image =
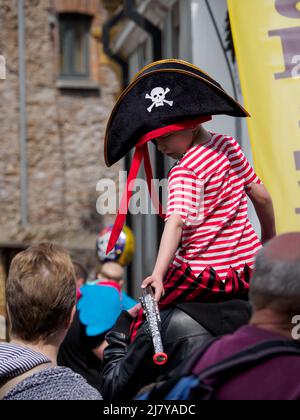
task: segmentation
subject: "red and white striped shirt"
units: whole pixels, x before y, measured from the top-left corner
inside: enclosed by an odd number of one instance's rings
[[[172,213],[180,214],[184,223],[181,244],[176,254],[173,265],[177,266],[185,263],[189,264],[193,272],[197,276],[208,266],[213,267],[221,280],[225,281],[230,266],[239,273],[244,269],[245,264],[252,268],[254,264],[254,258],[261,245],[259,240],[248,218],[247,211],[247,197],[246,193],[250,188],[251,183],[261,183],[236,141],[232,137],[212,133],[211,140],[205,144],[192,147],[170,171],[168,179],[169,194],[166,221]]]

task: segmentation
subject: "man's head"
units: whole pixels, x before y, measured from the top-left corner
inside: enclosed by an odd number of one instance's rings
[[[281,318],[283,322],[290,323],[292,318],[296,315],[300,315],[300,233],[288,233],[276,237],[266,244],[264,248],[259,253],[256,259],[254,273],[250,287],[250,298],[255,312],[265,310],[269,310],[276,314]]]
[[[44,244],[34,246],[16,255],[11,264],[7,281],[6,290],[6,297],[12,335],[16,338],[29,342],[33,342],[47,338],[68,327],[73,309],[75,304],[76,294],[76,288],[74,268],[71,260],[68,254],[63,248],[50,244]]]
[[[119,264],[115,262],[105,262],[101,267],[100,274],[100,278],[103,280],[110,280],[114,281],[119,282],[122,287],[123,281],[124,271],[123,267]]]

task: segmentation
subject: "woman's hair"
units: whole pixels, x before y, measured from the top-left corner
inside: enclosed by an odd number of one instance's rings
[[[76,296],[76,288],[74,268],[71,260],[66,250],[61,247],[49,243],[45,243],[30,248],[16,255],[12,261],[10,268],[6,286],[6,298],[11,326],[11,331],[14,336],[26,341],[31,342],[35,341],[39,339],[44,339],[65,327],[70,318],[72,310],[75,304]]]

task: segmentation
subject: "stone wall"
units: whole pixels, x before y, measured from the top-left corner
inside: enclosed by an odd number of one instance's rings
[[[1,0],[0,5],[0,46],[1,54],[5,55],[7,68],[6,75],[6,80],[0,80],[0,138],[1,146],[0,169],[0,227],[5,226],[9,227],[13,226],[20,221],[20,215],[18,206],[19,200],[19,154],[18,131],[19,127],[18,114],[18,52],[17,47],[18,43],[17,24],[17,16],[15,2]]]
[[[54,239],[70,232],[80,235],[88,232],[92,234],[102,225],[106,224],[111,218],[103,220],[96,212],[95,204],[97,199],[96,182],[103,177],[117,178],[121,165],[108,170],[105,165],[103,155],[103,142],[106,123],[119,91],[119,81],[109,66],[100,63],[99,57],[101,45],[91,34],[91,64],[93,81],[98,83],[100,90],[62,90],[57,88],[58,73],[58,28],[53,19],[54,5],[61,11],[69,7],[74,11],[84,12],[84,5],[91,8],[89,13],[94,13],[94,25],[99,25],[105,18],[105,12],[101,7],[101,2],[36,0],[25,0],[26,62],[26,85],[28,168],[28,205],[29,223],[26,228],[20,226],[20,167],[19,144],[19,106],[17,1],[0,0],[1,17],[0,32],[0,49],[7,60],[7,79],[0,82],[0,129],[1,147],[0,170],[0,242],[23,242],[30,243],[45,239]]]
[[[0,341],[4,341],[6,338],[6,323],[5,319],[6,315],[5,300],[5,278],[4,267],[2,263],[1,252],[0,254]]]
[[[17,0],[0,0],[0,52],[6,59],[7,69],[6,80],[0,80],[0,251],[6,253],[9,248],[20,249],[34,243],[45,241],[56,241],[68,248],[72,256],[86,265],[91,272],[96,263],[95,252],[96,234],[101,227],[111,222],[114,217],[100,217],[96,211],[96,202],[99,194],[96,190],[96,185],[100,178],[108,177],[117,181],[122,164],[117,165],[109,169],[105,166],[103,153],[105,127],[111,110],[119,93],[119,80],[109,65],[109,60],[103,56],[102,47],[98,38],[93,35],[106,17],[106,11],[102,8],[100,0],[25,0],[26,110],[27,114],[28,184],[28,226],[21,226],[20,203],[19,90],[18,19]],[[59,67],[59,31],[56,13],[64,11],[87,13],[93,16],[90,38],[90,58],[91,80],[98,89],[91,90],[77,89],[58,89]],[[0,341],[5,335],[4,270],[0,263]]]

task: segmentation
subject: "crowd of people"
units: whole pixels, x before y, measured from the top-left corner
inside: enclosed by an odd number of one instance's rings
[[[178,60],[164,60],[147,66],[140,72],[118,101],[109,121],[105,138],[105,158],[108,165],[116,163],[135,145],[136,149],[123,200],[107,246],[108,253],[114,248],[121,232],[132,191],[130,185],[137,175],[142,159],[144,159],[148,185],[153,181],[147,142],[153,141],[158,150],[176,160],[168,175],[169,194],[164,228],[156,262],[151,275],[142,281],[141,288],[152,288],[161,316],[160,335],[168,360],[165,364],[153,364],[153,343],[143,308],[123,292],[123,268],[116,262],[105,262],[97,272],[97,280],[87,283],[88,273],[80,263],[73,261],[65,250],[53,244],[41,244],[19,253],[12,261],[6,285],[6,296],[11,342],[0,344],[0,398],[5,400],[20,399],[79,399],[116,401],[168,398],[175,393],[178,399],[253,400],[300,400],[300,346],[293,321],[300,315],[300,232],[276,235],[273,203],[269,193],[247,160],[236,140],[231,137],[207,131],[202,125],[217,113],[246,118],[249,114],[209,76],[191,64]],[[247,198],[253,202],[261,228],[260,240],[248,218]],[[151,86],[165,86],[155,89],[168,97],[147,94]],[[204,193],[204,203],[200,204],[199,183]],[[136,114],[132,119],[132,108]]]
[[[158,387],[172,385],[188,373],[201,378],[201,373],[243,352],[250,355],[256,345],[272,346],[260,359],[257,355],[248,363],[230,370],[222,380],[218,380],[214,390],[214,399],[219,400],[300,400],[300,388],[298,377],[300,370],[300,343],[294,333],[293,318],[300,313],[300,233],[290,233],[276,236],[260,250],[256,258],[254,273],[251,280],[249,302],[241,300],[212,303],[183,303],[162,311],[161,335],[169,360],[164,366],[157,366],[152,362],[153,346],[145,320],[134,341],[130,340],[130,327],[134,318],[140,310],[139,305],[121,313],[112,329],[99,337],[88,337],[76,311],[76,283],[86,271],[78,268],[64,249],[52,244],[42,244],[28,249],[18,254],[12,261],[6,287],[7,307],[11,330],[11,342],[0,344],[0,397],[5,400],[28,399],[77,399],[119,401],[131,401],[148,389],[155,395]],[[192,398],[202,400],[195,389]]]

